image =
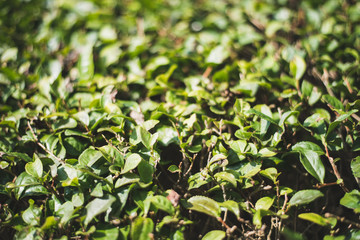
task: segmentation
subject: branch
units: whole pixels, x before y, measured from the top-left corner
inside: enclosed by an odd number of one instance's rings
[[[340,181],[339,184],[339,185],[345,192],[349,192],[349,191],[345,186],[343,182],[343,179],[342,179],[340,174],[335,163],[333,158],[329,155],[329,153],[326,143],[324,145],[326,153],[326,155],[331,165],[335,175],[338,181]]]
[[[65,165],[65,162],[61,159],[55,155],[49,150],[40,142],[39,141],[32,127],[31,126],[30,122],[28,121],[27,120],[27,124],[31,132],[34,139],[38,146],[39,146],[52,157],[58,161],[63,165]]]

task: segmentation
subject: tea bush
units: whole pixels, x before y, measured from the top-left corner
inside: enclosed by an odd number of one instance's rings
[[[360,75],[360,3],[356,1],[232,0],[161,1],[157,0],[77,0],[3,0],[0,7],[0,238],[9,239],[278,239],[360,239],[360,194],[359,189],[360,167],[359,83]]]

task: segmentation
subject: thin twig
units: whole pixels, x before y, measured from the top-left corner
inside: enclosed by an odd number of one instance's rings
[[[52,157],[58,161],[63,165],[65,165],[65,162],[61,159],[55,155],[49,150],[40,142],[39,141],[32,127],[31,126],[30,122],[28,121],[27,120],[27,124],[31,132],[33,137],[37,144],[38,145],[46,152]]]
[[[354,93],[353,92],[353,91],[349,82],[347,78],[348,77],[345,77],[343,78],[346,85],[350,94]]]
[[[333,214],[331,213],[325,213],[325,217],[328,218],[330,217],[335,218],[339,221],[345,223],[353,225],[357,227],[358,228],[360,228],[360,223],[354,222],[345,218],[346,217],[341,217]]]
[[[123,153],[116,147],[102,134],[102,136],[108,144],[116,150],[120,155],[125,156],[125,154]]]
[[[212,67],[210,66],[208,66],[202,76],[205,78],[208,78],[210,74],[212,71]]]
[[[218,217],[217,220],[228,230],[232,229],[225,223],[221,217]]]
[[[326,153],[326,155],[331,165],[335,175],[340,182],[339,181],[339,185],[345,192],[349,192],[349,191],[345,186],[342,179],[340,174],[335,163],[333,158],[329,155],[329,152],[326,144],[324,144],[325,149]]]

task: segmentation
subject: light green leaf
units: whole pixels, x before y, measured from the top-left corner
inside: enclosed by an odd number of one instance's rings
[[[117,180],[115,184],[115,188],[119,188],[125,185],[138,182],[140,181],[140,177],[137,175],[132,173],[128,173],[123,175],[122,176],[122,177]]]
[[[96,150],[91,147],[89,148],[88,148],[84,151],[83,151],[79,157],[79,164],[83,166],[88,166],[90,167],[95,163],[102,157],[102,153],[100,151]]]
[[[30,206],[22,213],[22,217],[25,222],[30,225],[34,226],[39,224],[40,222],[42,213],[41,209],[35,206],[34,205],[34,200],[30,199],[29,198],[29,202]]]
[[[48,216],[45,220],[45,221],[41,227],[41,229],[42,231],[47,230],[53,227],[56,227],[58,224],[57,218],[56,218],[53,216]]]
[[[25,169],[27,173],[36,178],[41,178],[43,173],[43,166],[42,162],[39,157],[35,154],[34,155],[34,159],[36,159],[32,162],[30,162],[25,165]]]
[[[356,177],[360,178],[360,157],[357,157],[351,161],[351,167],[354,177]]]
[[[229,55],[229,53],[225,47],[221,45],[219,45],[212,49],[206,60],[207,63],[217,64],[221,64]]]
[[[137,129],[137,134],[138,139],[140,139],[144,146],[148,149],[152,148],[151,147],[151,134],[144,128],[139,126]]]
[[[330,225],[332,229],[335,226],[337,222],[336,218],[325,218],[320,215],[316,213],[303,213],[298,215],[299,218],[310,221],[314,223],[322,226],[326,226]]]
[[[281,174],[279,173],[278,173],[276,168],[271,167],[261,171],[260,172],[261,175],[273,181],[273,183],[276,183],[277,179],[277,177]]]
[[[221,216],[220,215],[221,210],[219,204],[214,200],[210,198],[203,196],[192,196],[188,201],[189,205],[190,203],[189,209],[204,213],[210,216],[217,217]]]
[[[228,172],[222,171],[223,172],[219,172],[214,175],[214,176],[217,180],[218,181],[222,181],[220,180],[231,183],[235,188],[237,187],[237,183],[236,179],[234,175]]]
[[[62,119],[57,121],[53,124],[53,128],[55,131],[57,130],[73,128],[76,128],[77,124],[76,120],[72,118],[68,118],[66,119]]]
[[[260,228],[262,225],[262,219],[265,215],[266,216],[274,214],[270,211],[265,209],[258,209],[253,216],[253,224],[258,228]]]
[[[256,210],[262,209],[267,210],[271,207],[275,199],[270,197],[265,197],[261,198],[256,202],[255,207]]]
[[[96,227],[96,231],[91,235],[92,239],[97,240],[105,240],[118,239],[119,233],[119,229],[109,224],[105,225],[106,224],[98,224]]]
[[[106,211],[110,208],[112,204],[116,199],[114,196],[110,195],[107,195],[103,198],[96,198],[86,205],[85,210],[86,208],[86,217],[84,221],[84,224],[87,226],[95,216]]]
[[[150,218],[145,218],[139,217],[135,219],[131,226],[131,239],[142,240],[147,240],[151,239],[150,235],[152,232],[154,227],[154,223],[153,222]]]
[[[211,158],[207,165],[208,169],[213,163],[226,159],[226,156],[222,154],[217,154]]]
[[[214,230],[209,232],[201,239],[204,240],[221,240],[225,238],[226,237],[226,233],[224,231],[218,230]]]
[[[304,74],[306,70],[306,64],[305,60],[301,57],[297,55],[295,55],[293,59],[290,63],[290,70],[292,74],[295,78],[296,80],[300,80]]]
[[[175,209],[171,202],[166,197],[159,195],[155,195],[157,196],[152,196],[150,199],[151,203],[158,209],[160,209],[166,212],[171,215],[174,215],[175,211]]]
[[[133,153],[126,158],[124,167],[121,172],[121,174],[127,173],[128,172],[134,169],[138,166],[142,159],[140,155],[136,153]]]
[[[290,199],[289,204],[290,206],[307,204],[311,202],[320,197],[321,197],[325,196],[318,190],[303,190],[296,192],[292,198]]]
[[[88,45],[84,47],[81,52],[80,57],[78,64],[78,68],[80,76],[80,81],[84,81],[86,82],[90,80],[92,80],[94,73],[94,67],[93,54],[93,50],[92,45]]]
[[[240,211],[239,204],[236,202],[232,200],[227,200],[227,201],[219,203],[219,206],[220,204],[222,210],[226,209],[230,211],[236,215],[239,219],[240,215]]]
[[[234,150],[237,153],[244,153],[247,145],[247,142],[244,140],[235,140],[237,141],[232,141],[230,144],[230,148]]]
[[[343,198],[341,198],[340,203],[342,205],[346,207],[354,210],[356,214],[357,213],[360,213],[360,192],[357,190],[353,190],[350,192],[345,194]]]
[[[90,194],[92,197],[103,197],[103,195],[102,184],[100,183],[98,183],[95,187]]]

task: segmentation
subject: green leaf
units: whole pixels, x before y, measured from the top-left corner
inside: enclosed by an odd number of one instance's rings
[[[25,169],[27,173],[36,178],[41,178],[43,173],[43,165],[41,161],[37,155],[35,153],[34,155],[34,159],[36,159],[32,162],[30,162],[25,165]]]
[[[360,213],[360,192],[357,190],[353,190],[350,192],[345,194],[343,198],[340,199],[340,204],[346,207],[354,210],[356,214],[357,213]]]
[[[141,181],[145,183],[150,183],[153,179],[153,175],[154,171],[155,171],[153,166],[144,160],[141,160],[141,161],[137,167],[140,177]]]
[[[256,211],[253,216],[253,224],[258,228],[260,228],[262,225],[262,218],[266,216],[268,216],[274,214],[270,211],[265,209],[260,209],[256,210]]]
[[[278,127],[279,127],[278,123],[270,117],[267,115],[265,115],[265,114],[254,109],[251,109],[246,112],[249,114],[254,114],[262,119],[263,119],[273,124]]]
[[[74,217],[74,206],[72,202],[68,201],[66,202],[60,206],[56,212],[61,218],[60,223],[63,225],[67,223],[68,221]]]
[[[304,74],[306,70],[306,63],[304,59],[297,55],[296,55],[290,63],[290,70],[292,74],[295,78],[296,80],[300,80]]]
[[[237,141],[232,141],[230,144],[230,148],[234,150],[237,153],[245,153],[246,145],[247,147],[247,142],[244,140],[235,140]]]
[[[217,180],[218,181],[223,181],[231,183],[235,188],[237,187],[237,183],[236,179],[234,175],[228,172],[222,171],[223,172],[219,172],[214,175],[214,176]]]
[[[80,57],[78,64],[78,68],[80,76],[80,81],[86,81],[92,80],[92,79],[94,75],[94,69],[93,54],[93,50],[92,45],[89,44],[83,48],[81,52]]]
[[[356,177],[360,178],[360,157],[357,157],[351,161],[351,165],[352,173],[353,173],[354,177]]]
[[[320,155],[324,154],[324,151],[316,144],[312,142],[307,141],[303,141],[295,144],[292,148],[292,150],[300,152],[308,150],[311,150],[315,152]]]
[[[22,219],[28,224],[34,226],[40,224],[41,216],[42,212],[40,208],[34,206],[34,200],[30,199],[29,198],[29,202],[30,206],[22,213]]]
[[[103,198],[96,198],[87,204],[85,208],[86,210],[86,217],[84,221],[85,226],[87,226],[91,221],[94,217],[106,211],[110,208],[112,204],[116,199],[114,196],[111,195],[107,195]]]
[[[329,127],[328,128],[328,132],[327,130],[326,136],[328,136],[341,122],[347,119],[354,113],[358,111],[359,110],[353,109],[355,110],[352,110],[346,113],[339,116],[334,122],[330,123]]]
[[[321,197],[325,196],[318,190],[303,190],[296,192],[292,198],[290,199],[289,204],[291,206],[298,205],[302,205],[307,204],[311,202],[320,197]]]
[[[136,153],[133,153],[126,158],[124,167],[121,172],[121,174],[127,173],[128,172],[136,168],[140,163],[142,159],[140,155]]]
[[[303,213],[298,215],[299,218],[310,221],[314,223],[322,226],[326,226],[330,225],[332,229],[333,228],[334,228],[337,222],[336,218],[325,218],[320,215],[316,213]]]
[[[140,139],[144,146],[148,149],[150,149],[152,147],[151,144],[151,135],[146,129],[142,127],[138,127],[137,130],[138,139]]]
[[[240,213],[239,204],[236,202],[232,200],[227,200],[227,201],[219,203],[219,206],[220,204],[222,210],[226,209],[230,211],[235,214],[238,218],[240,217]]]
[[[78,112],[72,115],[73,119],[74,118],[86,126],[89,126],[90,120],[88,113],[84,111],[79,111],[81,112]]]
[[[139,217],[135,219],[131,226],[131,239],[144,240],[146,240],[151,239],[150,233],[151,234],[152,233],[154,226],[154,225],[153,221],[149,218],[143,218]]]
[[[83,151],[79,157],[79,164],[82,166],[87,166],[91,167],[94,164],[102,157],[102,153],[100,151],[96,150],[91,147]]]
[[[324,184],[325,170],[325,169],[319,155],[323,153],[322,151],[317,145],[310,142],[301,142],[297,144],[295,144],[292,148],[292,150],[300,153],[300,161],[306,170],[314,177],[319,181]]]
[[[66,118],[68,119],[62,119],[57,121],[53,124],[53,128],[56,132],[56,130],[76,128],[77,127],[77,123],[75,119],[71,118]]]
[[[140,177],[137,175],[132,173],[128,173],[123,175],[122,176],[122,177],[117,180],[115,184],[115,188],[119,188],[125,185],[138,182],[140,181]]]
[[[218,203],[212,199],[204,196],[192,196],[188,201],[188,203],[191,205],[187,208],[203,213],[204,213],[210,216],[215,217],[219,217],[221,212],[220,207]]]
[[[262,209],[267,210],[271,207],[275,199],[275,198],[268,197],[264,197],[262,198],[261,198],[256,202],[255,207],[256,210]]]
[[[98,183],[95,187],[90,194],[92,197],[103,197],[103,195],[102,184],[100,183]]]
[[[157,196],[153,196],[150,198],[150,202],[158,209],[160,209],[166,212],[171,215],[174,215],[175,211],[175,209],[171,202],[166,197],[159,195],[155,195]]]
[[[342,102],[335,97],[330,95],[329,95],[326,94],[322,96],[322,100],[326,102],[328,105],[337,110],[344,110],[344,106],[343,106]]]
[[[92,239],[97,240],[103,240],[118,239],[119,233],[119,229],[109,224],[98,224],[96,227],[96,231],[91,235]]]
[[[206,60],[207,63],[217,64],[221,64],[229,55],[229,53],[225,47],[221,45],[219,45],[212,49]]]
[[[41,227],[41,229],[42,231],[47,230],[51,228],[56,227],[58,225],[58,221],[57,220],[54,216],[50,216],[46,218],[45,221]]]
[[[225,238],[226,237],[226,233],[224,231],[218,230],[214,230],[209,232],[201,239],[204,240],[221,240]]]
[[[30,175],[26,172],[23,172],[16,178],[15,183],[15,196],[18,200],[26,196],[32,196],[48,194],[48,192],[44,186],[43,186],[39,183],[38,179]]]
[[[277,172],[277,169],[272,167],[273,168],[268,168],[264,170],[260,171],[260,174],[265,177],[273,181],[274,185],[276,183],[277,179],[277,177],[281,174]]]
[[[167,146],[172,143],[178,143],[179,141],[177,132],[174,128],[166,126],[160,127],[157,131],[159,135],[158,138],[158,140],[162,145]]]

